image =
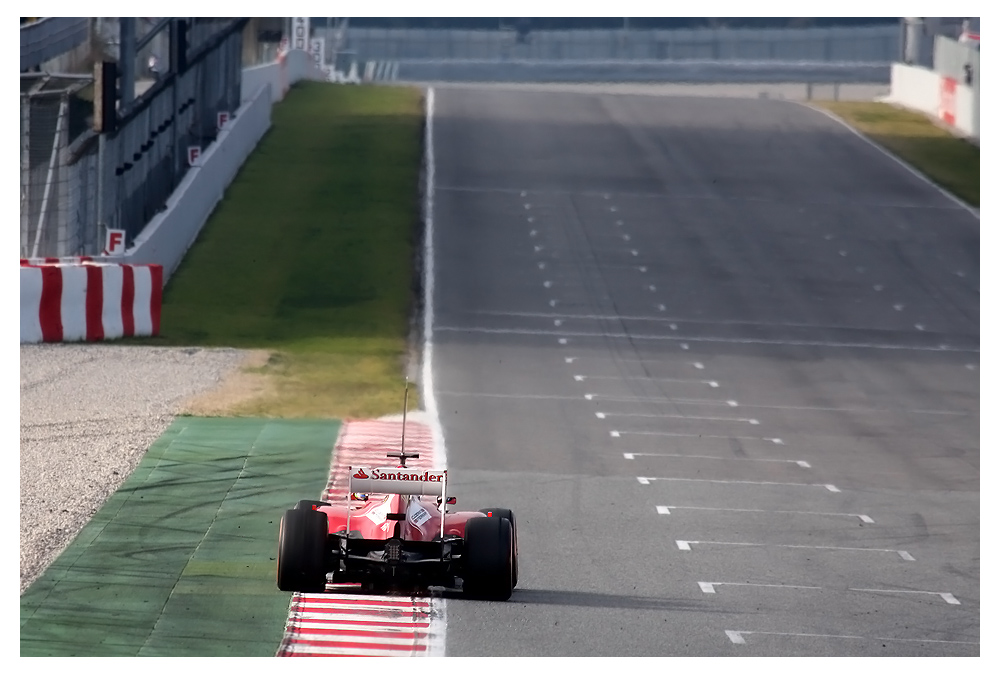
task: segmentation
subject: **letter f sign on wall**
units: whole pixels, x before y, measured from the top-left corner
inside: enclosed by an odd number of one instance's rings
[[[118,230],[108,229],[106,232],[106,244],[103,254],[107,256],[122,256],[125,252],[125,230]]]

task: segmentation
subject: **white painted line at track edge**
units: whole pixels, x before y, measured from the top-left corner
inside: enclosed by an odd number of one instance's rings
[[[853,134],[894,162],[911,174],[934,188],[955,204],[966,210],[980,221],[980,211],[933,181],[927,176],[908,163],[879,145],[856,129],[841,118],[833,113],[815,105],[799,101],[788,101],[818,112],[841,124]]]
[[[424,270],[423,329],[422,400],[433,435],[435,465],[447,468],[446,446],[436,398],[433,376],[435,263],[434,233],[436,166],[434,139],[435,90],[431,87],[426,90],[425,165],[426,185],[424,211]],[[447,601],[440,598],[437,602],[439,614],[434,616],[432,621],[434,628],[427,646],[427,655],[437,657],[445,656],[447,620]]]

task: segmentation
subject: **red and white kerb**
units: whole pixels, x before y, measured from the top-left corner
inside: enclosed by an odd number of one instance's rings
[[[295,593],[292,598],[284,636],[277,656],[443,656],[444,621],[442,601],[433,597],[351,594],[352,586],[328,587],[325,594]],[[403,429],[400,421],[348,421],[343,424],[334,452],[328,485],[321,498],[325,500],[343,500],[350,489],[351,467],[389,471],[385,467],[387,452],[398,452]],[[406,451],[419,453],[421,458],[408,460],[409,472],[424,482],[423,474],[434,470],[434,449],[432,433],[428,426],[409,420],[406,424]]]

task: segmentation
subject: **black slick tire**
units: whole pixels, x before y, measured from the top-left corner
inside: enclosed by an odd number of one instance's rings
[[[277,565],[277,585],[280,590],[303,592],[325,592],[326,570],[325,565],[328,527],[326,514],[320,511],[292,509],[285,512],[280,524]]]
[[[513,532],[513,586],[516,587],[518,583],[519,569],[519,554],[517,525],[515,517],[512,510],[504,508],[483,508],[478,511],[487,515],[491,514],[495,517],[505,518],[510,521]]]
[[[463,591],[466,596],[477,599],[503,601],[509,599],[513,591],[513,527],[508,519],[496,517],[473,517],[466,522],[463,561]]]

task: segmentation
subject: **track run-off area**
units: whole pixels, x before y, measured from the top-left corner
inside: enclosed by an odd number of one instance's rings
[[[277,592],[271,576],[279,515],[296,500],[335,491],[344,465],[381,457],[400,431],[399,423],[180,418],[152,448],[140,466],[49,570],[22,597],[21,654],[119,655],[734,656],[976,656],[980,654],[979,219],[969,210],[830,116],[800,104],[778,100],[636,95],[435,85],[426,96],[421,402],[426,414],[407,425],[407,442],[431,450],[434,466],[446,466],[460,509],[503,504],[517,514],[521,579],[509,602],[358,594],[345,589],[309,596]],[[150,559],[172,563],[169,575],[147,573]],[[274,533],[270,551],[259,553],[260,535]],[[215,622],[220,614],[241,619],[230,627]],[[94,567],[115,564],[114,579]],[[145,515],[169,516],[151,525]]]

